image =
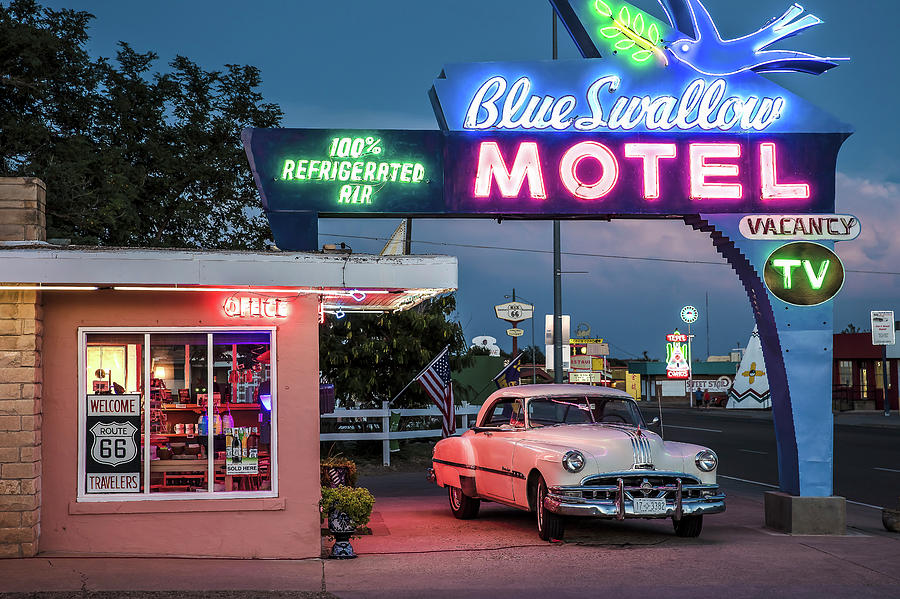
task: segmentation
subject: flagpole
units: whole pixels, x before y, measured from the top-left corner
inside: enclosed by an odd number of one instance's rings
[[[449,350],[449,343],[445,348],[414,377],[402,390],[391,399],[388,403],[391,404],[405,392],[421,375],[445,353]]]

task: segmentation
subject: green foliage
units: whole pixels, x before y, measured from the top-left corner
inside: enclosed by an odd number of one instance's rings
[[[340,457],[329,457],[320,458],[320,478],[321,486],[326,487],[331,487],[331,481],[328,475],[328,469],[335,468],[343,468],[347,470],[348,482],[350,487],[355,487],[358,479],[358,475],[356,463],[348,458]]]
[[[332,510],[336,510],[346,513],[357,527],[365,526],[369,521],[374,505],[375,499],[367,489],[360,487],[341,486],[333,488],[323,486],[321,490],[322,497],[319,503],[320,509],[320,519],[324,521]]]
[[[244,127],[277,127],[283,114],[275,104],[264,103],[258,90],[261,80],[258,68],[231,64],[220,71],[207,71],[184,56],[175,56],[166,72],[154,72],[155,52],[140,53],[123,41],[114,60],[89,57],[87,27],[93,16],[83,11],[46,9],[32,0],[16,0],[0,5],[0,176],[35,176],[47,183],[47,235],[85,244],[171,247],[260,248],[270,234],[239,138]]]
[[[521,349],[524,354],[522,359],[522,363],[532,363],[533,358],[535,363],[539,365],[545,363],[546,359],[544,348],[537,345],[533,346],[528,346]]]
[[[329,315],[320,329],[320,346],[319,365],[324,378],[335,385],[336,396],[342,407],[381,408],[381,401],[389,401],[427,365],[448,344],[451,352],[451,370],[456,371],[468,363],[467,350],[461,326],[449,319],[455,310],[455,298],[452,294],[421,304],[414,309],[392,314],[351,314],[339,320]],[[419,384],[415,383],[390,407],[397,408],[428,407],[432,403]]]

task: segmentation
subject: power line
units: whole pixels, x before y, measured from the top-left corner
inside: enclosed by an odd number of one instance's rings
[[[564,252],[562,254],[573,256],[608,258],[632,260],[643,260],[695,264],[704,264],[728,266],[725,262],[659,258],[651,257],[643,257],[577,252]],[[414,240],[413,243],[453,247],[460,247],[474,249],[483,249],[530,253],[553,254],[552,250],[547,250],[471,244]],[[362,236],[332,233],[321,233],[319,235],[379,241],[386,241],[391,238],[384,237]]]
[[[617,255],[580,252],[569,252],[563,251],[562,254],[571,256],[605,258],[613,259],[653,261],[659,262],[729,266],[727,262],[679,259]],[[416,240],[411,243],[442,246],[517,252],[527,253],[552,254],[552,250],[545,250],[529,248],[520,248],[497,246]],[[365,236],[334,233],[318,233],[322,236],[327,236],[378,241],[389,241],[390,237]],[[900,275],[900,272],[845,269],[846,272],[862,274]]]

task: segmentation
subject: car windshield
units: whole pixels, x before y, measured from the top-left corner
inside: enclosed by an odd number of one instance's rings
[[[548,397],[546,398],[533,398],[528,403],[528,413],[529,425],[533,427],[563,424],[579,424],[595,422],[589,404],[586,397]]]
[[[613,398],[574,396],[575,397],[556,397],[534,398],[528,401],[528,423],[530,427],[537,427],[564,424],[605,423],[632,426],[644,426],[641,414],[632,400]]]

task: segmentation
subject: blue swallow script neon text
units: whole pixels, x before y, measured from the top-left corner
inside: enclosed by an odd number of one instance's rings
[[[612,102],[603,102],[601,92],[615,94],[621,83],[621,77],[610,75],[595,80],[584,94],[589,115],[584,116],[577,114],[578,101],[574,95],[555,96],[531,94],[532,81],[525,75],[509,85],[505,77],[495,76],[486,80],[475,92],[465,115],[464,128],[472,130],[497,130],[550,129],[562,131],[629,130],[642,126],[648,130],[763,131],[781,116],[785,108],[785,100],[782,96],[766,97],[728,95],[726,79],[718,78],[709,82],[699,78],[688,83],[679,97],[668,95],[617,95]]]

